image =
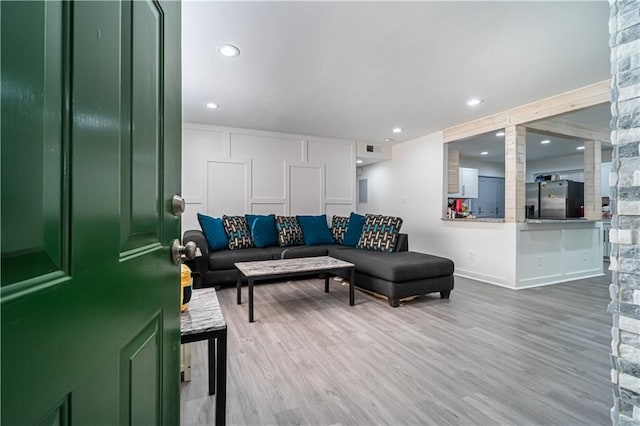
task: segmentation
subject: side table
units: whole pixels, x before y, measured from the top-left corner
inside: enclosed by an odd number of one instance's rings
[[[208,340],[209,395],[216,395],[215,422],[217,426],[226,425],[226,376],[227,354],[227,326],[219,305],[215,289],[211,288],[193,290],[188,309],[181,313],[181,344],[190,343],[203,340]]]

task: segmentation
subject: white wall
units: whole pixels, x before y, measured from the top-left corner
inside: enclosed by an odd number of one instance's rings
[[[354,141],[343,140],[187,123],[183,123],[182,174],[182,193],[188,205],[182,219],[182,230],[199,229],[196,213],[200,212],[214,216],[243,214],[252,212],[261,214],[274,213],[283,215],[308,214],[347,215],[355,209],[355,154],[356,146]]]
[[[568,171],[577,171],[570,176],[571,180],[584,181],[584,154],[577,154],[573,155],[558,157],[535,161],[527,161],[526,166],[527,182],[535,182],[535,175],[542,173],[552,173]]]
[[[570,155],[535,161],[528,161],[526,165],[527,182],[533,182],[535,179],[535,175],[542,173],[552,173],[572,170],[577,172],[570,175],[570,179],[584,182],[584,154]],[[602,164],[611,162],[611,150],[602,150]],[[602,173],[602,183],[608,187],[608,173],[606,177]]]
[[[478,169],[478,176],[493,177],[498,177],[505,178],[505,166],[504,162],[500,163],[496,162],[489,162],[480,160],[461,157],[460,160],[460,167]]]
[[[368,204],[358,204],[359,213],[376,213],[400,216],[404,221],[401,232],[409,233],[409,250],[446,257],[454,260],[457,274],[509,287],[515,287],[516,254],[514,249],[516,242],[516,224],[450,222],[442,220],[444,194],[443,181],[444,169],[442,132],[437,132],[414,140],[393,146],[392,160],[365,167],[361,178],[368,178]]]

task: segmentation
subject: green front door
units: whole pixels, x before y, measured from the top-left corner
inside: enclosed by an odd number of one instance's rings
[[[1,2],[1,297],[1,425],[179,424],[179,267],[171,261],[169,245],[180,234],[179,218],[172,214],[170,198],[180,192],[180,3],[166,1],[143,1],[68,2],[52,1]]]

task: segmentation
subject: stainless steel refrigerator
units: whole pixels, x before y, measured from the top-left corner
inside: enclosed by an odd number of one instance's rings
[[[581,182],[577,182],[566,180],[558,180],[556,181],[548,181],[540,182],[539,199],[540,197],[539,212],[539,217],[546,219],[555,219],[578,218],[582,217],[582,211],[584,203],[584,184]]]

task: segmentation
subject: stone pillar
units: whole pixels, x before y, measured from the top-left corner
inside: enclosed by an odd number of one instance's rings
[[[610,290],[611,302],[608,309],[613,315],[611,354],[612,369],[611,374],[614,407],[610,410],[613,425],[640,425],[640,0],[610,1],[610,35],[612,84],[611,89],[612,133],[611,138],[613,146],[612,171],[610,176],[612,208],[613,217],[610,238],[612,245],[610,268],[613,272]]]
[[[601,173],[601,142],[597,141],[586,141],[584,153],[584,198],[585,218],[589,219],[598,220],[602,219]]]
[[[505,129],[505,223],[525,222],[526,194],[526,128],[522,126],[507,126]]]

